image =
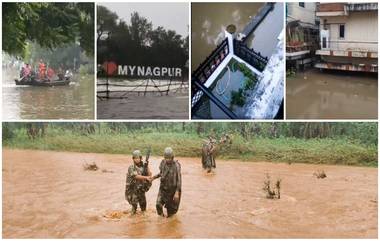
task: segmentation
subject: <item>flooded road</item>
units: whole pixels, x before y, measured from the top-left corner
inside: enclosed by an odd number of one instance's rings
[[[3,118],[8,120],[25,119],[94,119],[94,75],[88,75],[84,76],[74,75],[69,86],[46,87],[24,86],[16,86],[14,80],[17,75],[7,75],[3,69],[3,83],[2,87],[3,99]]]
[[[206,174],[202,171],[199,159],[189,158],[179,158],[182,166],[183,192],[179,212],[173,218],[167,219],[158,217],[155,212],[155,203],[159,182],[155,181],[147,196],[148,207],[146,214],[128,215],[129,207],[124,199],[125,174],[131,161],[129,156],[119,155],[3,149],[3,238],[291,238],[377,238],[377,168],[296,164],[255,163],[235,161],[217,161],[216,174]],[[281,178],[281,200],[267,200],[262,190],[265,173],[269,173],[272,178]],[[97,171],[83,171],[82,164],[94,162],[101,168]],[[151,157],[151,169],[155,175],[158,171],[159,157]],[[327,173],[327,179],[317,179],[312,173],[322,169]]]
[[[286,102],[287,118],[315,119],[376,119],[378,110],[377,101],[378,85],[376,76],[357,73],[335,72],[329,71],[319,72],[319,70],[313,69],[303,72],[297,73],[295,77],[287,77]]]
[[[260,8],[265,3],[191,3],[192,13],[192,30],[191,28],[192,35],[191,39],[192,43],[191,54],[191,67],[193,72],[196,69],[224,38],[224,31],[228,25],[233,24],[236,26],[236,32],[241,32],[248,23],[251,18],[255,16]]]
[[[97,118],[102,119],[189,119],[188,105],[188,80],[159,80],[145,79],[127,80],[119,80],[109,79],[109,95],[114,99],[106,99],[107,93],[102,91],[106,91],[106,85],[97,85],[98,96],[103,98],[97,98]],[[97,80],[97,84],[106,84],[106,79],[101,78]]]
[[[161,96],[156,94],[147,94],[146,96],[134,94],[129,94],[127,98],[121,99],[109,99],[97,100],[97,118],[100,119],[189,119],[189,113],[188,111],[189,101],[188,93],[179,92]]]

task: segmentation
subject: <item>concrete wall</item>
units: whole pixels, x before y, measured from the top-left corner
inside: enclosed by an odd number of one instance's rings
[[[304,2],[305,6],[306,7],[300,7],[298,2],[290,2],[285,4],[287,4],[287,20],[290,21],[299,20],[306,23],[315,24],[315,17],[316,3],[314,2]]]
[[[264,57],[271,57],[272,54],[276,47],[278,42],[277,38],[283,30],[284,14],[284,4],[280,2],[276,2],[273,10],[269,12],[269,13],[256,29],[253,34],[253,40],[247,39],[247,45],[249,48],[253,48],[256,52],[260,52]]]
[[[348,16],[324,17],[320,17],[321,21],[320,29],[324,29],[324,21],[326,18],[328,26],[330,37],[329,41],[331,41],[330,45],[330,49],[337,50],[344,50],[348,49],[362,51],[370,51],[377,52],[378,30],[378,18],[377,11],[363,11],[361,12],[349,12]],[[345,38],[340,40],[339,36],[339,24],[345,24]],[[347,41],[353,42],[348,44]]]

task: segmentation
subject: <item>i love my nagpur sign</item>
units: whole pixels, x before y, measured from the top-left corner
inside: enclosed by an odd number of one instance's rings
[[[165,77],[178,78],[182,77],[182,68],[172,67],[143,66],[131,65],[118,65],[114,62],[110,61],[111,62],[104,62],[103,67],[106,72],[109,76],[123,76],[136,78],[137,77],[154,77],[161,78]]]

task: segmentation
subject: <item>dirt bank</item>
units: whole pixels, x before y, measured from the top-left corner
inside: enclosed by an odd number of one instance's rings
[[[161,238],[286,238],[294,237],[313,238],[377,238],[377,168],[371,168],[321,165],[257,163],[218,161],[216,173],[212,175],[205,174],[200,168],[200,159],[181,158],[183,181],[183,194],[179,213],[173,218],[167,219],[158,217],[155,212],[155,202],[159,184],[156,180],[147,195],[148,209],[146,213],[131,217],[128,213],[129,208],[124,199],[125,174],[131,161],[129,156],[119,155],[18,150],[3,149],[3,238],[126,238],[130,237]],[[274,178],[282,178],[282,196],[280,200],[267,200],[261,189],[267,172]],[[101,170],[95,172],[83,170],[82,163],[96,161]],[[328,176],[324,179],[313,178],[313,172],[322,168]],[[159,158],[152,157],[151,164],[154,174],[158,171]],[[104,168],[109,172],[101,172]]]

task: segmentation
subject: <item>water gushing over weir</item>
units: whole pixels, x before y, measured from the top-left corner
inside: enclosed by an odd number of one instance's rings
[[[283,4],[279,3],[267,3],[262,7],[257,15],[250,20],[243,32],[236,34],[232,31],[225,31],[224,35],[226,38],[206,59],[192,74],[192,117],[204,119],[224,119],[228,118],[239,119],[272,119],[276,117],[280,109],[282,103],[284,86],[283,82],[284,78],[283,55],[283,32]],[[221,86],[220,80],[225,88],[221,96],[222,90],[217,88]],[[279,23],[275,28],[273,22]],[[268,65],[268,58],[272,59]],[[235,64],[239,67],[235,68]]]
[[[254,119],[263,119],[272,118],[276,115],[279,110],[281,103],[283,99],[284,85],[284,72],[283,68],[284,64],[283,48],[284,38],[284,32],[282,32],[278,38],[278,42],[275,50],[262,74],[257,87],[253,93],[249,95],[248,102],[243,108],[247,110],[246,114],[247,118]]]

